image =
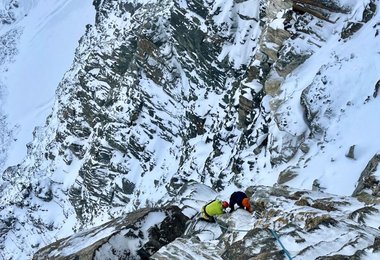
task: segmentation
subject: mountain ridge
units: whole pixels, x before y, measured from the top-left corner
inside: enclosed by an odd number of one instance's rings
[[[1,198],[2,246],[8,258],[15,245],[27,244],[28,248],[24,254],[30,255],[41,246],[72,233],[101,224],[110,219],[144,207],[161,205],[177,196],[179,190],[192,180],[204,183],[225,196],[237,189],[245,189],[254,183],[272,186],[277,183],[297,188],[314,189],[342,195],[361,194],[369,204],[377,200],[377,161],[373,161],[374,167],[365,167],[378,150],[378,142],[363,137],[354,128],[350,114],[360,118],[367,127],[369,137],[376,136],[377,121],[361,116],[378,108],[376,85],[380,76],[376,70],[379,65],[366,62],[376,53],[376,1],[325,1],[334,5],[311,7],[309,1],[187,1],[95,1],[96,23],[87,27],[76,51],[73,64],[58,87],[52,113],[47,119],[45,127],[35,128],[33,141],[28,144],[27,156],[22,163],[8,168],[3,174]],[[368,48],[357,48],[358,38],[368,41]],[[33,243],[28,242],[23,228],[32,233]],[[351,159],[345,155],[353,144]],[[353,92],[345,92],[344,86],[352,86]],[[371,179],[365,184],[357,184],[358,180]],[[358,73],[344,74],[355,67]],[[364,188],[355,191],[355,186]],[[345,51],[349,45],[351,53]]]

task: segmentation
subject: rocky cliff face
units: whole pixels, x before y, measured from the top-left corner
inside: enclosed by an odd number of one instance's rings
[[[80,41],[72,67],[65,75],[57,90],[57,100],[44,128],[35,129],[33,142],[28,145],[28,155],[22,163],[6,170],[2,177],[4,181],[1,193],[0,236],[4,258],[10,258],[16,244],[28,247],[20,255],[30,255],[42,246],[72,233],[140,208],[160,205],[175,198],[180,190],[191,180],[203,183],[222,193],[230,187],[246,187],[249,182],[261,182],[266,175],[280,184],[303,183],[302,172],[324,148],[324,142],[333,141],[327,129],[331,122],[340,117],[349,106],[343,107],[333,101],[343,93],[331,91],[335,83],[327,75],[327,71],[341,67],[351,60],[355,60],[355,55],[335,55],[333,60],[311,71],[308,80],[295,79],[292,73],[313,59],[313,54],[334,41],[348,41],[367,23],[373,27],[377,6],[376,1],[363,1],[364,5],[358,6],[348,1],[322,1],[316,5],[313,1],[253,1],[172,1],[168,0],[146,1],[97,1],[93,2],[97,12],[95,25],[87,27],[87,31]],[[284,233],[289,239],[303,241],[310,230],[316,230],[318,226],[337,227],[339,220],[307,208],[303,215],[296,209],[296,218],[303,218],[306,231],[290,224],[290,211]],[[372,167],[368,174],[363,174],[355,194],[373,189],[366,202],[372,203],[376,200],[378,185],[376,174]],[[377,233],[355,225],[356,241],[362,240],[360,250],[372,250],[371,242]],[[261,225],[247,233],[250,242],[259,234],[269,235]],[[305,242],[303,249],[292,252],[302,257],[313,251],[311,243]],[[225,257],[238,253],[239,242],[232,239]],[[341,249],[336,248],[336,254],[344,253],[350,242],[345,237]],[[268,251],[279,255],[275,242],[271,239]],[[266,224],[280,216],[281,212],[276,211],[266,219]],[[325,181],[319,187],[317,178],[314,186],[321,190],[331,188]],[[300,201],[309,207],[318,202],[311,198]],[[334,210],[347,202],[330,202]],[[341,223],[348,234],[351,223]],[[257,255],[266,252],[259,252],[252,241],[252,250]],[[312,214],[318,223],[306,221]],[[320,246],[317,252],[322,252],[323,242],[319,239]],[[367,87],[373,92],[375,85]],[[351,250],[349,254],[361,254]]]
[[[294,259],[373,259],[380,256],[380,231],[372,220],[379,217],[379,205],[366,206],[353,198],[343,197],[303,190],[297,190],[284,187],[272,187],[256,186],[248,188],[247,193],[252,192],[252,203],[255,210],[253,216],[245,210],[238,209],[231,214],[225,214],[218,217],[217,223],[212,223],[190,220],[182,214],[178,207],[170,207],[163,210],[151,209],[143,209],[98,227],[59,241],[40,250],[35,254],[34,259],[187,259],[286,259],[290,257]],[[201,205],[199,198],[205,195],[204,191],[210,188],[193,182],[177,197],[184,212],[196,212]]]

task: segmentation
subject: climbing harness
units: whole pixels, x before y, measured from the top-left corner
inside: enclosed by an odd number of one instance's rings
[[[204,213],[207,218],[212,219],[213,217],[208,214],[206,210],[206,207],[211,204],[211,203],[215,201],[216,200],[213,200],[211,201],[202,207],[202,213]]]
[[[190,218],[188,225],[187,223],[187,227],[184,233],[185,236],[190,234],[189,233],[194,229],[194,228],[198,221],[198,217],[200,216],[200,213],[195,214],[191,219]]]
[[[289,259],[290,260],[292,260],[292,258],[290,254],[286,248],[284,246],[280,240],[275,230],[271,229],[268,228],[268,229],[271,233],[274,238],[275,238],[282,248],[284,252]]]

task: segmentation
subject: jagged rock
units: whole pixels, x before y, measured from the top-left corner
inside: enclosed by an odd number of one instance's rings
[[[300,148],[301,151],[306,154],[310,151],[310,146],[309,148],[308,144],[304,143],[301,143]]]
[[[298,175],[297,171],[296,171],[292,168],[288,169],[287,169],[281,172],[280,173],[278,178],[277,181],[278,184],[283,184],[293,179]]]
[[[191,122],[191,124],[189,128],[189,132],[188,139],[190,139],[202,134],[205,132],[204,126],[205,122],[205,119],[193,114],[189,112],[187,115]]]
[[[378,209],[371,206],[367,206],[354,211],[349,215],[349,218],[352,219],[361,224],[361,223],[365,223],[365,219],[369,216],[367,215],[372,215],[378,213],[379,211]]]
[[[239,126],[242,128],[246,128],[250,122],[249,123],[248,115],[252,112],[253,104],[252,100],[249,99],[242,95],[240,95],[239,98],[239,113],[238,111],[239,119]]]
[[[188,237],[184,238],[179,238],[177,239],[166,247],[164,247],[156,253],[149,258],[155,260],[165,260],[169,259],[176,260],[186,259],[190,259],[194,258],[194,254],[198,258],[202,257],[206,259],[220,259],[221,252],[223,252],[223,248],[213,243],[209,243],[200,241],[198,237]]]
[[[84,148],[83,150],[83,145],[78,144],[74,143],[71,143],[67,148],[75,155],[80,159],[82,159],[84,156],[86,151],[85,150]]]
[[[267,8],[265,9],[266,13],[265,14],[267,18],[271,20],[277,17],[278,12],[282,10],[286,10],[291,9],[293,4],[292,0],[286,0],[282,1],[274,0],[269,0],[267,4]]]
[[[344,29],[343,29],[341,33],[341,37],[342,39],[346,39],[350,37],[362,28],[363,24],[366,23],[372,19],[372,18],[375,14],[377,7],[374,0],[371,0],[366,6],[363,12],[362,19],[361,21],[353,22],[348,22]]]
[[[276,165],[281,164],[281,163],[290,161],[295,155],[299,149],[299,145],[305,140],[305,133],[303,133],[299,136],[289,135],[291,134],[285,133],[284,134],[281,139],[283,140],[278,140],[275,138],[273,138],[271,143],[269,143],[273,146],[270,148],[271,154],[271,161],[272,165]],[[278,125],[280,129],[285,128],[286,128],[287,124],[287,123],[284,119],[282,122],[278,121],[277,124]],[[281,115],[276,115],[276,119],[281,119]],[[277,142],[282,142],[282,146],[279,146]]]
[[[321,0],[321,1],[316,2],[312,0],[291,0],[296,3],[305,4],[333,12],[344,13],[349,11],[349,8],[343,5],[338,1]]]
[[[281,49],[284,42],[284,41],[290,37],[290,33],[282,29],[276,29],[269,27],[268,26],[266,33],[264,34],[263,43],[260,47],[261,47],[260,51],[264,54],[273,62],[277,61],[279,55],[278,54],[279,50]]]
[[[255,61],[261,68],[257,68],[258,65],[251,66],[251,70],[254,74],[256,79],[263,79],[266,93],[274,96],[280,93],[279,89],[283,78],[277,76],[277,73],[272,68],[273,63],[277,62],[279,57],[279,52],[285,41],[292,35],[278,24],[275,28],[268,24],[264,26],[262,34],[260,38],[259,47],[259,51],[255,55]],[[279,24],[281,20],[277,15],[278,10],[288,10],[292,5],[291,1],[275,1],[268,1],[265,15],[267,19],[275,22],[276,18]]]
[[[320,225],[325,225],[327,226],[331,225],[333,226],[338,224],[338,221],[332,218],[331,216],[327,215],[321,215],[323,216],[311,217],[307,218],[305,224],[305,229],[309,232],[319,228]]]
[[[2,4],[0,12],[0,25],[4,25],[2,24],[8,25],[14,23],[28,13],[28,11],[30,8],[28,5],[23,2],[21,2],[21,4],[23,8],[20,8],[20,2],[17,0],[11,0],[3,3]]]
[[[19,166],[11,166],[9,167],[3,172],[2,177],[3,180],[8,182],[12,182],[13,177],[19,175]]]
[[[1,216],[0,223],[0,238],[2,238],[7,232],[13,228],[16,221],[16,218],[8,215],[9,216]]]
[[[327,21],[331,23],[335,23],[329,19],[331,14],[334,13],[346,13],[350,11],[350,8],[346,6],[342,5],[342,3],[338,1],[318,1],[318,2],[307,0],[291,0],[294,2],[293,6],[293,10],[303,13],[308,13],[320,19]]]
[[[332,211],[336,211],[337,209],[334,205],[334,203],[330,201],[326,200],[316,200],[311,206],[311,207],[327,211],[328,212]]]
[[[355,159],[355,153],[354,155],[355,151],[355,145],[351,145],[353,146],[350,146],[348,153],[347,152],[346,157],[351,159]]]
[[[356,255],[349,256],[345,255],[341,255],[337,254],[339,255],[327,256],[322,256],[315,259],[318,260],[359,260],[361,259],[360,254]]]
[[[378,80],[375,86],[374,93],[373,92],[373,96],[375,99],[378,95],[378,94],[380,87],[380,80]]]
[[[380,237],[376,237],[372,246],[372,247],[374,251],[375,252],[379,252],[380,250]]]
[[[310,206],[310,205],[309,201],[305,198],[301,198],[295,202],[295,205],[300,206]]]
[[[51,201],[53,199],[52,184],[50,180],[45,179],[38,182],[38,184],[34,187],[35,191],[34,192],[38,198],[39,198],[47,202]]]
[[[315,179],[312,184],[312,190],[315,191],[323,192],[326,188],[321,186],[320,181],[317,179]]]
[[[361,193],[367,193],[367,189],[371,191],[370,195],[377,196],[379,195],[379,180],[372,174],[377,171],[376,170],[380,161],[380,155],[376,153],[371,159],[363,171],[360,176],[357,184],[352,196],[359,196],[363,194]]]
[[[270,75],[266,81],[265,82],[265,92],[270,95],[274,97],[280,94],[281,92],[281,83],[283,82],[284,78],[279,76],[278,74],[270,74]],[[276,108],[281,104],[274,104],[272,101],[271,107],[274,111],[278,110]]]
[[[342,31],[341,38],[344,39],[345,39],[351,36],[356,32],[360,30],[360,28],[364,25],[360,23],[353,23],[351,22],[347,24],[346,28]]]
[[[293,10],[298,13],[308,13],[313,16],[326,21],[333,23],[334,22],[330,20],[330,14],[324,10],[319,8],[312,8],[310,7],[312,6],[308,5],[301,4],[297,2],[293,4]]]
[[[278,59],[275,65],[275,68],[279,75],[284,78],[291,73],[294,69],[298,67],[308,59],[312,54],[310,51],[300,52],[293,47],[289,44],[283,46],[283,48],[277,53]]]
[[[272,236],[269,230],[257,228],[253,229],[246,234],[243,239],[230,245],[226,247],[226,251],[222,254],[222,259],[235,259],[240,260],[253,258],[260,259],[279,259],[283,258],[283,254],[276,243],[276,240]]]
[[[160,209],[142,209],[104,224],[96,228],[80,232],[70,237],[58,241],[46,247],[42,248],[34,254],[33,259],[99,259],[147,259],[157,251],[161,247],[169,243],[184,233],[187,217],[183,215],[178,207],[173,206]]]
[[[301,96],[300,100],[302,105],[304,109],[305,119],[308,126],[311,132],[311,135],[316,137],[323,136],[326,130],[321,121],[331,118],[333,115],[332,108],[328,104],[332,103],[332,99],[326,91],[326,85],[330,85],[329,80],[326,76],[323,76],[324,72],[328,67],[323,66],[318,73],[318,77],[308,86],[303,90]],[[321,102],[327,104],[322,110],[321,106]]]
[[[294,81],[291,91],[302,91],[301,101],[309,128],[289,133],[287,127],[292,123],[289,119],[297,107],[288,106],[287,98],[293,98],[283,84],[295,69],[324,44],[343,24],[339,20],[335,26],[325,21],[337,15],[332,13],[349,11],[337,1],[319,1],[299,0],[296,9],[291,0],[254,1],[250,0],[226,1],[106,1],[95,0],[94,5],[97,11],[95,24],[87,26],[86,34],[81,38],[72,66],[57,89],[57,101],[44,129],[36,131],[33,141],[28,146],[28,156],[26,160],[3,174],[4,184],[1,188],[1,213],[11,209],[20,212],[10,226],[0,226],[6,257],[26,258],[40,246],[28,242],[33,240],[44,241],[55,239],[56,232],[72,228],[65,221],[69,218],[78,230],[91,225],[99,218],[108,218],[121,213],[175,198],[180,190],[192,180],[208,183],[222,192],[231,182],[239,188],[256,179],[256,173],[278,174],[277,169],[282,170],[277,183],[285,183],[295,178],[302,166],[306,166],[308,158],[295,157],[300,149],[304,152],[313,151],[315,140],[324,140],[325,127],[330,124],[320,120],[337,119],[329,103],[333,102],[325,88],[334,83],[324,75],[332,67],[332,63],[324,65],[310,81]],[[270,226],[282,231],[281,237],[286,237],[289,244],[300,244],[292,253],[301,259],[314,259],[322,254],[336,255],[348,251],[351,256],[370,249],[368,242],[379,234],[365,226],[357,226],[352,220],[345,221],[346,215],[360,207],[348,198],[346,209],[337,197],[330,200],[331,195],[292,190],[285,187],[262,188],[267,197],[252,191],[257,216],[235,211],[230,218],[248,219],[245,228],[263,230]],[[238,240],[247,234],[218,231],[211,243],[192,237],[190,241],[203,250],[200,255],[220,257],[223,252],[228,256],[244,251],[244,243]],[[247,75],[249,82],[256,80],[265,88],[246,97],[240,87]],[[279,247],[267,238],[269,252],[260,252],[256,258],[279,257]],[[47,212],[46,203],[57,205],[59,219],[34,217]],[[183,258],[186,239],[180,238],[167,246]],[[378,193],[377,180],[368,177],[368,182],[358,185],[362,190],[372,185],[374,194]],[[376,13],[371,1],[362,21],[370,20]],[[11,39],[0,39],[4,47],[12,47],[17,40],[17,35]],[[308,240],[310,232],[304,229],[306,218],[308,228],[317,236],[318,242]],[[12,256],[14,244],[26,246],[17,256]],[[14,53],[5,53],[0,50],[0,60],[12,58]],[[256,237],[250,236],[249,247],[254,247]],[[352,236],[352,232],[359,243],[352,248]],[[321,196],[327,200],[315,200],[312,195]],[[340,14],[342,21],[353,15]],[[324,233],[327,228],[332,235],[332,240]],[[310,147],[304,148],[305,140],[310,140]],[[157,240],[148,246],[158,248]],[[45,177],[53,182],[40,183]],[[225,252],[225,242],[232,252]],[[334,226],[334,220],[339,221],[340,227]],[[150,254],[144,249],[138,254]],[[140,236],[131,231],[130,237]],[[236,221],[224,221],[232,225]],[[330,213],[331,219],[323,218]],[[330,244],[336,245],[330,251]]]
[[[315,179],[313,182],[312,186],[312,190],[315,191],[320,191],[320,183],[318,179]]]
[[[256,79],[259,79],[260,77],[260,67],[252,65],[253,66],[250,66],[247,70],[247,81],[250,82]]]

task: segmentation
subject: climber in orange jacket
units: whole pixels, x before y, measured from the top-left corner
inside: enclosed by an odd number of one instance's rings
[[[239,208],[243,208],[247,210],[248,212],[252,213],[253,211],[253,210],[250,204],[250,200],[247,195],[243,192],[242,191],[238,191],[231,194],[233,195],[230,196],[230,200],[229,207],[231,208],[230,212],[234,211],[235,209],[235,207],[236,203],[239,207]]]
[[[201,215],[200,219],[203,220],[210,222],[216,222],[214,216],[223,214],[224,212],[225,214],[225,209],[228,208],[229,205],[227,201],[223,201],[216,199],[203,206],[201,210]]]

